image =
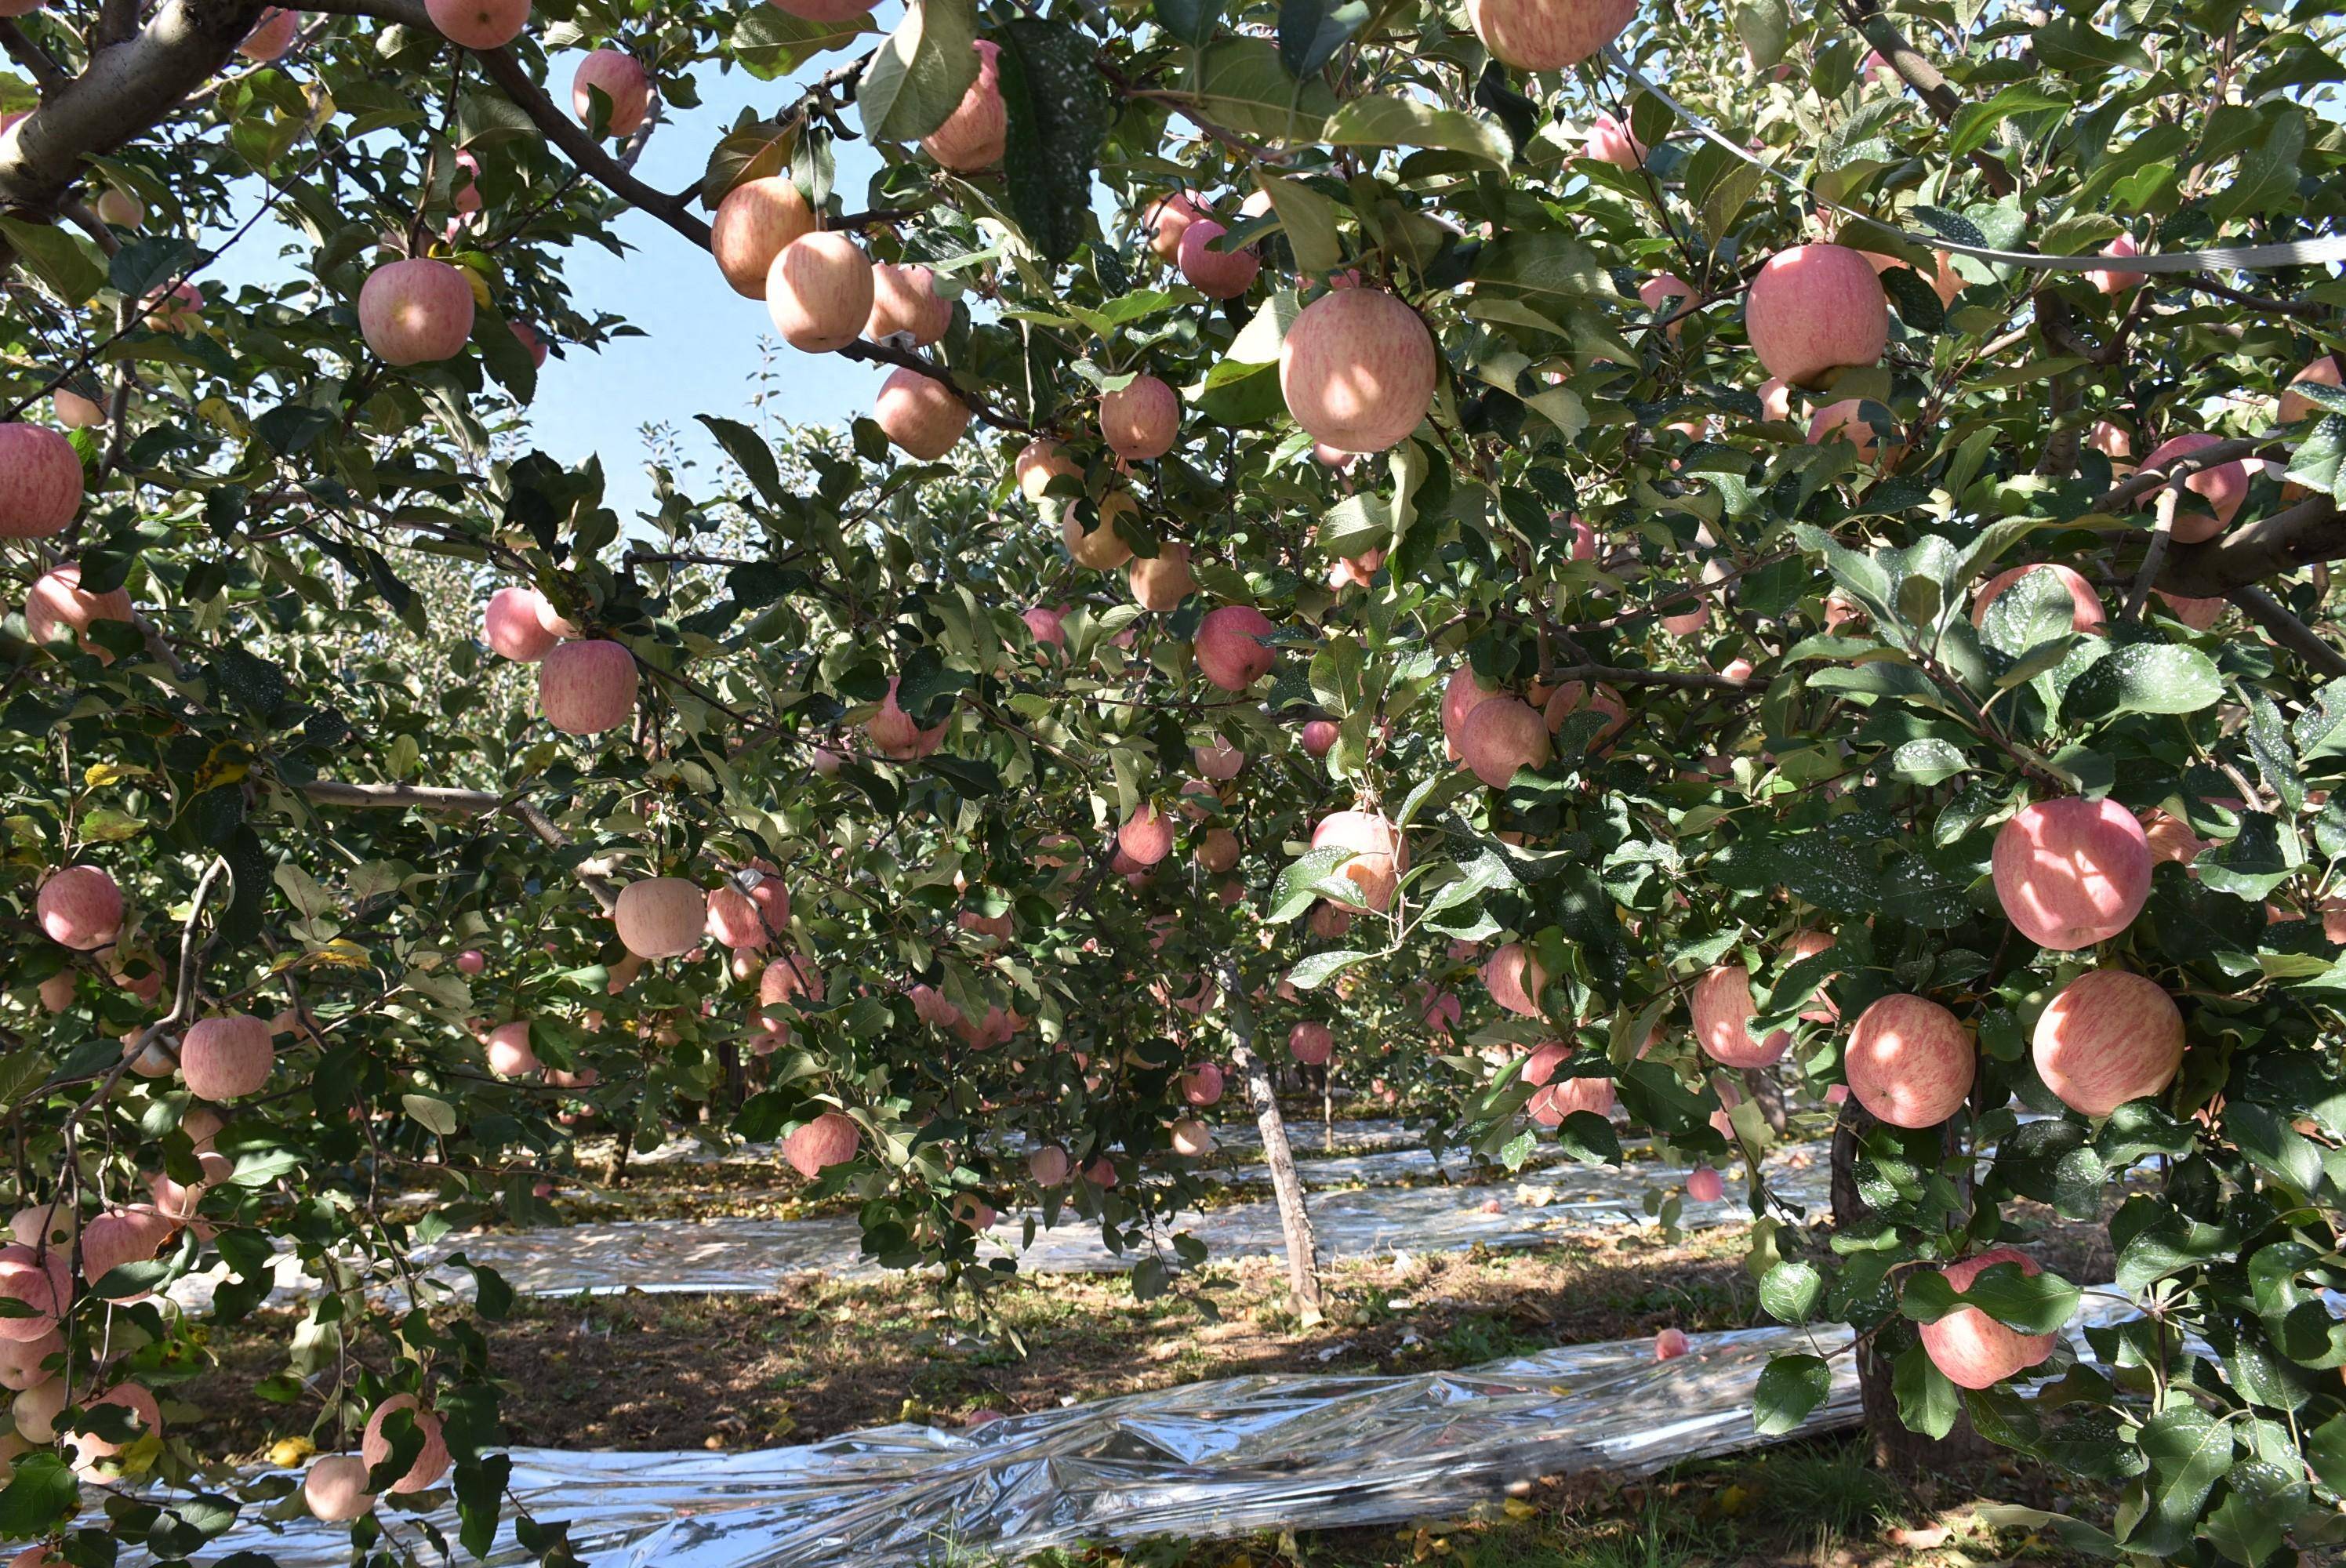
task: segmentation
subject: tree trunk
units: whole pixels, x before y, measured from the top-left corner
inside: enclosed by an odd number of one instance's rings
[[[632,1146],[632,1129],[622,1129],[617,1137],[614,1152],[606,1164],[603,1175],[603,1184],[616,1188],[624,1185]]]
[[[1743,1074],[1743,1081],[1749,1096],[1760,1108],[1764,1121],[1776,1135],[1781,1136],[1787,1129],[1787,1115],[1781,1084],[1773,1074],[1764,1069],[1747,1069]]]
[[[1870,1339],[1854,1353],[1867,1437],[1876,1468],[1910,1475],[1985,1456],[1989,1447],[1962,1413],[1945,1439],[1935,1439],[1910,1431],[1899,1417],[1891,1358],[1875,1354]],[[1852,1102],[1843,1105],[1833,1134],[1831,1165],[1831,1211],[1836,1229],[1863,1222],[1869,1213],[1858,1190],[1855,1169],[1860,1130],[1872,1118]]]
[[[719,1055],[728,1108],[738,1113],[744,1103],[746,1088],[743,1064],[738,1043],[729,1040],[719,1044]]]
[[[1324,1320],[1321,1289],[1317,1269],[1316,1246],[1302,1186],[1297,1173],[1270,1067],[1252,1048],[1250,1030],[1240,1022],[1249,1015],[1240,1008],[1232,1013],[1233,1063],[1246,1080],[1250,1100],[1256,1115],[1281,1222],[1289,1277],[1298,1315],[1304,1327],[1316,1328]],[[1240,995],[1235,965],[1226,965],[1224,983],[1228,994]]]

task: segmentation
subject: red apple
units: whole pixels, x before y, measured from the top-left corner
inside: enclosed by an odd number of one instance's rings
[[[2097,634],[2106,623],[2105,608],[2091,584],[2079,574],[2066,565],[2049,563],[2036,563],[2012,567],[1990,579],[1977,590],[1970,616],[1974,626],[1984,626],[1989,606],[2011,585],[2031,572],[2041,570],[2052,572],[2069,591],[2074,606],[2073,630]]]
[[[1589,59],[1618,36],[1637,13],[1636,0],[1466,0],[1468,23],[1494,57],[1507,66],[1528,72],[1555,71]]]
[[[1128,586],[1135,599],[1143,608],[1158,613],[1171,613],[1195,587],[1189,545],[1178,541],[1160,544],[1154,557],[1134,557],[1127,566]]]
[[[530,0],[425,0],[425,10],[434,27],[445,37],[467,48],[483,51],[502,47],[518,36],[529,20]]]
[[[1178,189],[1153,202],[1144,215],[1144,226],[1148,233],[1150,246],[1160,260],[1169,264],[1177,262],[1181,238],[1192,222],[1209,216],[1209,209],[1190,191]]]
[[[1648,150],[1632,135],[1627,127],[1609,112],[1599,112],[1591,123],[1584,142],[1583,156],[1594,160],[1608,162],[1629,171],[1643,168]]]
[[[864,725],[866,736],[882,755],[896,760],[913,760],[933,754],[942,744],[947,726],[942,724],[927,728],[921,728],[898,703],[899,677],[892,677],[879,710]]]
[[[312,1516],[325,1522],[350,1522],[372,1512],[377,1499],[366,1490],[369,1468],[362,1456],[344,1454],[321,1454],[312,1459],[302,1481],[302,1497]]]
[[[241,1013],[203,1019],[187,1029],[179,1049],[179,1073],[189,1092],[199,1099],[223,1103],[257,1093],[267,1084],[273,1069],[275,1055],[269,1025],[260,1019]]]
[[[1519,769],[1543,768],[1553,756],[1547,724],[1539,711],[1514,697],[1495,697],[1474,707],[1461,728],[1458,748],[1463,763],[1489,789],[1505,789]]]
[[[992,168],[1001,161],[1006,146],[1006,112],[999,80],[998,45],[981,38],[973,44],[980,63],[977,74],[963,98],[944,122],[922,140],[921,147],[937,164],[957,172],[973,172]]]
[[[1118,830],[1118,846],[1137,866],[1155,866],[1170,853],[1174,838],[1174,828],[1170,820],[1151,801],[1145,801],[1125,819]]]
[[[0,423],[0,538],[42,538],[60,533],[76,516],[84,496],[82,460],[68,440],[56,431],[29,423]]]
[[[1693,286],[1673,274],[1662,273],[1648,279],[1639,286],[1638,298],[1656,319],[1669,321],[1665,331],[1671,340],[1679,339],[1684,320],[1674,320],[1698,305],[1700,297]]]
[[[914,346],[927,346],[942,339],[952,325],[953,304],[935,291],[935,273],[927,266],[882,262],[873,266],[874,303],[863,335],[876,341],[901,334],[907,334]]]
[[[627,952],[642,959],[661,959],[688,952],[699,946],[705,931],[707,902],[705,891],[696,881],[678,877],[656,877],[633,881],[619,891],[612,914],[617,933]]]
[[[723,276],[735,292],[750,299],[766,299],[769,274],[780,254],[795,241],[816,231],[816,217],[793,181],[780,176],[768,176],[742,182],[728,192],[719,203],[711,226],[710,249]]]
[[[393,1493],[405,1495],[430,1490],[439,1482],[451,1467],[452,1459],[444,1436],[442,1417],[421,1408],[415,1394],[404,1393],[394,1395],[376,1407],[366,1424],[362,1438],[362,1459],[370,1471],[393,1458],[393,1444],[383,1430],[393,1412],[408,1411],[422,1440],[421,1448],[408,1471],[387,1489]]]
[[[1280,346],[1280,382],[1286,407],[1296,423],[1316,441],[1340,452],[1374,453],[1393,447],[1416,429],[1431,406],[1439,379],[1440,354],[1431,333],[1416,312],[1394,295],[1378,290],[1357,288],[1333,290],[1313,300],[1296,317]]]
[[[2113,295],[2130,290],[2147,280],[2148,274],[2116,269],[2086,270],[2085,276],[2103,295]],[[2103,248],[2099,253],[2105,256],[2122,259],[2135,257],[2140,253],[2138,246],[2130,234],[2121,234]]]
[[[1324,1023],[1314,1022],[1300,1022],[1292,1026],[1289,1039],[1290,1053],[1297,1063],[1306,1065],[1325,1065],[1331,1058],[1333,1044],[1332,1033]]]
[[[591,129],[594,124],[593,93],[599,91],[610,105],[607,134],[623,138],[631,136],[641,127],[648,109],[651,82],[644,64],[624,51],[608,47],[594,50],[582,60],[574,76],[572,90],[574,112],[578,120]]]
[[[2156,982],[2125,970],[2101,969],[2086,972],[2064,988],[2040,1014],[2033,1037],[2033,1055],[2039,1075],[2063,1104],[2088,1116],[2105,1116],[2123,1104],[2163,1092],[2178,1072],[2185,1046],[2183,1021],[2172,998]]]
[[[2310,399],[2294,390],[2297,386],[2309,384],[2337,388],[2341,385],[2341,363],[2336,356],[2325,353],[2314,359],[2290,381],[2280,395],[2278,414],[2280,423],[2290,424],[2316,413],[2327,412]]]
[[[872,264],[853,240],[841,232],[818,231],[793,240],[778,254],[766,279],[765,295],[772,321],[785,341],[805,352],[831,352],[856,341],[873,311],[874,288]]]
[[[1099,405],[1099,424],[1105,440],[1116,455],[1128,462],[1156,459],[1170,450],[1177,437],[1181,415],[1180,399],[1171,387],[1154,375],[1139,374],[1122,388],[1102,394]]]
[[[971,418],[969,406],[941,380],[908,368],[898,368],[886,379],[874,401],[873,418],[889,440],[910,456],[927,463],[941,458],[960,440]]]
[[[1879,998],[1858,1017],[1844,1052],[1844,1069],[1852,1094],[1865,1108],[1882,1121],[1905,1129],[1935,1126],[1955,1114],[1968,1096],[1976,1074],[1977,1051],[1971,1033],[1946,1008],[1920,996],[1898,993]]]
[[[625,724],[635,712],[638,681],[633,657],[625,646],[604,638],[563,642],[546,653],[539,666],[540,709],[553,728],[572,735],[600,734]]]
[[[1779,1029],[1756,1043],[1749,1032],[1755,1010],[1747,971],[1741,963],[1723,963],[1713,967],[1697,981],[1690,996],[1690,1013],[1697,1039],[1704,1052],[1721,1065],[1739,1069],[1768,1066],[1781,1058],[1791,1044],[1790,1033]]]
[[[72,631],[80,648],[110,664],[114,657],[87,636],[93,624],[101,620],[129,624],[134,618],[134,609],[128,592],[120,587],[99,595],[80,588],[81,572],[76,563],[58,565],[39,578],[26,595],[24,610],[27,634],[35,642],[46,644],[62,631]]]
[[[508,586],[491,595],[484,612],[484,639],[495,653],[515,662],[532,663],[542,661],[560,639],[544,624],[544,613],[548,607],[543,595],[534,587]]]
[[[2244,461],[2237,459],[2194,472],[2184,480],[2184,490],[2206,502],[2206,507],[2178,504],[2171,525],[2172,539],[2178,544],[2197,544],[2214,538],[2231,525],[2248,494],[2250,478]],[[2170,462],[2219,443],[2217,436],[2195,433],[2174,436],[2152,451],[2141,463],[2145,470],[2158,470]]]
[[[2072,797],[2035,802],[2019,811],[1998,830],[1992,856],[1994,881],[2003,911],[2023,935],[2041,947],[2066,952],[2090,946],[2127,930],[2142,909],[2150,889],[2153,857],[2140,822],[2116,801]]]
[[[1183,230],[1178,245],[1178,262],[1185,280],[1209,299],[1224,300],[1244,295],[1253,283],[1260,270],[1260,261],[1250,248],[1225,250],[1213,248],[1229,232],[1221,224],[1205,217],[1190,222]]]
[[[1483,965],[1481,975],[1491,998],[1504,1010],[1535,1019],[1544,1015],[1537,998],[1549,979],[1544,968],[1521,942],[1510,942],[1495,950]]]
[[[853,1160],[860,1145],[860,1131],[855,1122],[842,1112],[828,1110],[790,1134],[783,1142],[784,1157],[803,1177],[813,1179],[825,1168]]]
[[[1359,889],[1360,902],[1342,907],[1382,912],[1390,908],[1401,876],[1409,865],[1407,842],[1389,820],[1377,811],[1355,809],[1330,813],[1314,828],[1311,849],[1336,848],[1352,852],[1337,872]]]
[[[1270,672],[1276,659],[1272,650],[1258,640],[1277,631],[1273,623],[1258,610],[1249,606],[1229,605],[1209,611],[1201,621],[1194,644],[1198,667],[1212,685],[1228,692],[1242,692]]]
[[[53,872],[42,881],[36,898],[36,916],[44,932],[59,944],[79,951],[91,951],[110,945],[118,934],[124,919],[124,899],[114,879],[103,870],[90,865],[69,865]]]
[[[297,36],[299,18],[293,12],[277,7],[267,7],[262,10],[255,25],[238,46],[238,54],[256,63],[267,63],[278,59],[290,50]]]
[[[2051,1355],[2055,1335],[2025,1335],[2004,1326],[1976,1308],[1965,1306],[1933,1322],[1918,1326],[1921,1339],[1931,1362],[1952,1381],[1966,1389],[1982,1390],[2045,1360]],[[2042,1271],[2034,1259],[2010,1247],[1997,1247],[1948,1265],[1939,1271],[1958,1293],[1969,1289],[1980,1273],[1996,1264],[2016,1264],[2024,1275],[2033,1277]]]
[[[390,365],[403,366],[447,361],[462,351],[470,335],[474,317],[474,297],[465,274],[447,262],[415,257],[386,263],[371,272],[360,290],[358,312],[362,333],[370,350]]]
[[[1768,372],[1799,387],[1816,388],[1842,368],[1877,363],[1887,343],[1888,303],[1873,270],[1860,252],[1839,245],[1811,244],[1780,252],[1764,263],[1749,287],[1745,308],[1746,327],[1754,351]]]

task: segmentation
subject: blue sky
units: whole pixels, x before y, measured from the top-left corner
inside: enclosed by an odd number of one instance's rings
[[[746,419],[762,339],[772,340],[777,359],[770,409],[784,421],[842,425],[867,408],[886,372],[827,355],[806,355],[779,344],[763,302],[735,295],[707,254],[656,219],[631,209],[615,227],[634,250],[624,260],[591,244],[573,250],[565,269],[579,308],[621,314],[648,335],[617,340],[595,353],[571,346],[567,360],[548,359],[531,412],[538,445],[568,463],[599,451],[609,483],[608,498],[623,518],[651,506],[640,429],[648,421],[673,425],[688,453],[713,464],[716,449],[691,416],[701,412]],[[658,189],[676,190],[698,185],[710,148],[745,105],[770,111],[797,97],[790,82],[762,83],[737,68],[724,76],[706,67],[696,76],[703,103],[661,124],[648,143],[636,172]],[[879,162],[863,143],[838,143],[835,187],[848,210],[859,209]],[[563,99],[576,56],[557,56],[550,75]],[[811,62],[807,74],[821,75],[845,56],[832,54]]]
[[[692,416],[704,412],[748,421],[763,339],[771,341],[776,358],[767,412],[784,421],[842,426],[868,408],[885,372],[831,356],[802,354],[779,343],[763,301],[744,299],[730,290],[706,252],[654,219],[630,209],[613,227],[632,251],[623,259],[597,245],[578,245],[565,267],[578,309],[620,315],[647,335],[617,339],[597,352],[572,344],[546,361],[530,412],[534,443],[570,463],[600,453],[608,481],[607,496],[624,522],[652,508],[642,427],[656,422],[671,427],[685,455],[700,460],[704,477],[714,468],[718,450]],[[770,113],[799,96],[793,81],[760,82],[738,67],[721,74],[712,62],[695,73],[702,104],[689,111],[666,110],[635,171],[656,188],[672,191],[699,186],[709,149],[746,106]],[[280,245],[306,243],[290,229],[265,223],[210,270],[209,277],[230,285],[284,281]],[[835,188],[848,210],[859,209],[880,161],[859,141],[837,144]],[[550,93],[566,109],[578,53],[555,56],[547,72]],[[811,61],[800,75],[811,80],[850,56],[838,51]],[[903,14],[897,0],[884,0],[873,16],[885,28]]]

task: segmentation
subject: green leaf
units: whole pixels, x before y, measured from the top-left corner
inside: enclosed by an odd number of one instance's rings
[[[93,245],[57,224],[0,217],[0,231],[34,273],[69,308],[87,304],[107,281],[107,268]]]
[[[1999,123],[2014,115],[2071,107],[2071,99],[2030,82],[2021,82],[2004,87],[1986,102],[1965,105],[1957,114],[1950,130],[1946,157],[1962,159],[1990,142]]]
[[[403,1108],[409,1118],[443,1137],[452,1135],[457,1131],[458,1122],[454,1111],[446,1102],[432,1096],[413,1093],[402,1095],[401,1101]]]
[[[2334,497],[2346,479],[2346,416],[2336,412],[2323,412],[2306,434],[2300,439],[2285,473],[2286,480]]]
[[[846,46],[863,34],[879,30],[869,12],[836,22],[815,22],[794,16],[771,5],[759,4],[744,13],[732,32],[728,46],[733,57],[756,77],[769,81],[790,75],[814,56]]]
[[[1088,39],[1065,24],[1020,19],[998,28],[1000,83],[1007,115],[1005,167],[1010,210],[1036,250],[1052,263],[1066,261],[1089,235],[1094,165],[1108,117],[1105,91]]]
[[[1784,59],[1791,21],[1783,0],[1730,0],[1729,12],[1734,29],[1755,71],[1769,70]]]
[[[1373,952],[1356,950],[1335,950],[1309,955],[1297,963],[1285,977],[1299,990],[1314,990],[1344,971],[1376,956]]]
[[[2235,1445],[2230,1427],[2188,1401],[2147,1417],[2137,1432],[2137,1445],[2150,1463],[2148,1484],[2152,1508],[2123,1539],[2128,1548],[2160,1553],[2178,1553],[2193,1536],[2210,1493],[2232,1465]]]
[[[1369,20],[1371,9],[1362,0],[1280,0],[1277,29],[1280,56],[1287,68],[1299,81],[1321,71],[1336,51]]]
[[[1305,143],[1321,140],[1321,128],[1337,106],[1333,92],[1317,76],[1300,85],[1290,75],[1275,46],[1270,39],[1225,37],[1211,42],[1200,50],[1182,82],[1207,117],[1219,126],[1253,138],[1277,143]]]
[[[36,1451],[18,1459],[5,1490],[0,1490],[0,1539],[21,1542],[45,1537],[57,1525],[70,1519],[80,1508],[80,1487],[65,1461],[55,1452]]]
[[[857,86],[856,101],[865,136],[874,141],[913,142],[931,134],[951,116],[977,77],[979,61],[974,46],[978,26],[974,0],[915,0],[896,29],[879,46]]]
[[[2071,683],[2063,699],[2063,714],[2080,719],[2129,713],[2163,714],[2193,713],[2215,704],[2222,696],[2222,682],[2213,660],[2194,647],[2168,644],[2136,644],[2116,648],[2085,670]]]
[[[1831,1367],[1823,1359],[1812,1354],[1798,1353],[1774,1356],[1760,1374],[1754,1389],[1754,1430],[1763,1436],[1780,1436],[1796,1430],[1825,1401],[1832,1389]]]
[[[1805,1323],[1813,1316],[1822,1296],[1825,1280],[1816,1266],[1803,1261],[1785,1260],[1774,1264],[1760,1282],[1760,1298],[1762,1308],[1780,1321],[1794,1325]]]
[[[1307,274],[1334,271],[1343,260],[1337,232],[1335,203],[1304,181],[1258,169],[1257,183],[1271,202],[1300,270]]]
[[[1377,148],[1415,147],[1450,149],[1490,162],[1504,171],[1511,163],[1514,150],[1503,129],[1494,123],[1462,110],[1437,107],[1413,97],[1381,95],[1350,99],[1327,121],[1321,139],[1331,145]]]
[[[746,424],[712,415],[701,414],[696,416],[758,492],[770,504],[781,505],[788,499],[772,451],[763,437]]]
[[[1173,36],[1193,46],[1204,46],[1219,24],[1222,7],[1219,0],[1154,0],[1153,10],[1158,25]]]
[[[1902,1422],[1911,1431],[1936,1439],[1945,1439],[1962,1412],[1961,1390],[1934,1366],[1924,1347],[1917,1342],[1900,1353],[1892,1362],[1892,1388]]]

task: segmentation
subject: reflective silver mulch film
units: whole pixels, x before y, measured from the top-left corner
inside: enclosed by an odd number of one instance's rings
[[[425,1262],[460,1250],[472,1264],[492,1267],[517,1291],[530,1295],[611,1294],[631,1289],[655,1293],[764,1292],[793,1275],[822,1270],[841,1278],[877,1278],[886,1271],[861,1252],[861,1227],[852,1216],[790,1220],[616,1221],[450,1237]],[[1683,1185],[1687,1172],[1656,1166],[1590,1166],[1569,1165],[1540,1170],[1512,1185],[1365,1188],[1316,1194],[1311,1211],[1323,1259],[1528,1246],[1597,1227],[1644,1223],[1647,1193]],[[1031,1274],[1110,1273],[1131,1268],[1138,1255],[1111,1251],[1096,1226],[1070,1214],[1021,1251],[1023,1217],[1009,1215],[992,1232],[993,1247]],[[1261,1199],[1182,1216],[1172,1228],[1197,1236],[1218,1261],[1282,1254],[1283,1237],[1275,1205]],[[1818,1149],[1798,1146],[1771,1155],[1765,1166],[1771,1195],[1813,1212],[1827,1201],[1828,1173]],[[1744,1218],[1749,1208],[1741,1191],[1713,1204],[1684,1203],[1679,1223],[1697,1227]],[[205,1308],[217,1278],[199,1274],[175,1282],[168,1294],[192,1310]],[[307,1288],[290,1252],[280,1266],[279,1292],[293,1296]],[[467,1289],[470,1277],[451,1277],[451,1284]]]
[[[801,1568],[984,1561],[1089,1542],[1151,1536],[1230,1537],[1260,1529],[1349,1527],[1457,1513],[1519,1481],[1591,1471],[1630,1476],[1758,1444],[1749,1416],[1754,1381],[1771,1352],[1844,1345],[1846,1337],[1764,1329],[1696,1335],[1689,1356],[1657,1364],[1647,1340],[1562,1348],[1464,1371],[1397,1376],[1280,1375],[1205,1382],[1012,1418],[965,1432],[896,1425],[799,1447],[735,1454],[514,1451],[513,1490],[542,1521],[567,1520],[573,1545],[593,1568]],[[344,1568],[348,1530],[303,1519],[244,1524],[211,1544],[210,1553],[259,1550],[291,1568]],[[1847,1426],[1859,1417],[1854,1379],[1840,1357],[1833,1393],[1803,1431]],[[528,1561],[507,1532],[489,1561],[503,1565]],[[390,1513],[394,1530],[434,1562],[418,1532]],[[440,1510],[434,1519],[453,1538],[453,1510]]]

